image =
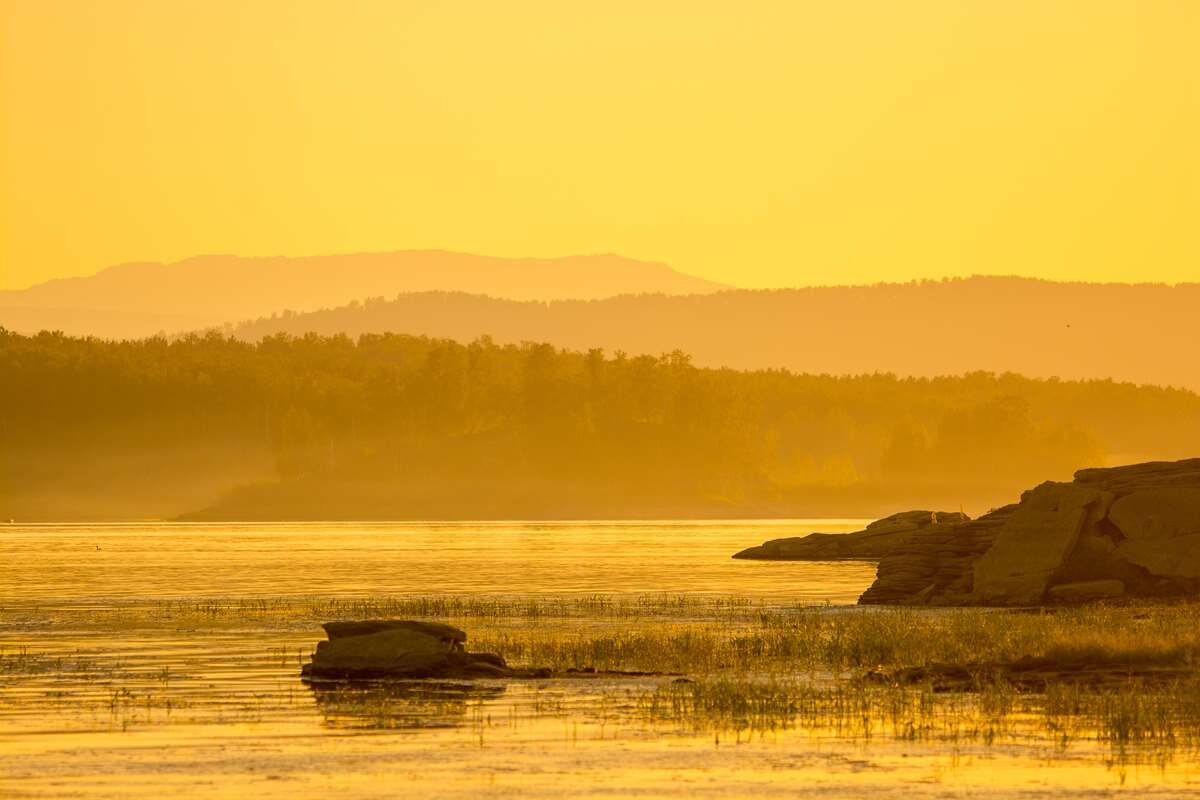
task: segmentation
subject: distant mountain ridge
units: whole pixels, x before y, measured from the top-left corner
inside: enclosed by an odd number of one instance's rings
[[[610,254],[544,258],[501,258],[432,250],[323,256],[246,258],[229,255],[199,256],[172,263],[136,262],[113,266],[92,276],[52,280],[23,290],[0,291],[0,325],[19,332],[58,329],[73,335],[94,335],[106,338],[133,338],[231,323],[285,309],[307,311],[343,304],[362,297],[424,291],[460,291],[516,300],[595,299],[624,294],[656,293],[669,294],[710,293],[727,287],[677,272],[663,263],[634,260]]]
[[[1200,389],[1200,285],[1058,283],[1026,278],[977,276],[969,278],[869,286],[766,290],[731,290],[708,295],[617,297],[590,301],[520,302],[453,293],[408,294],[304,314],[287,315],[247,322],[233,329],[236,336],[254,340],[270,334],[400,332],[468,341],[487,334],[499,342],[543,341],[571,349],[601,348],[656,355],[678,349],[690,354],[697,365],[745,369],[776,368],[840,375],[879,372],[926,376],[980,371],[1015,372],[1034,377],[1097,378]]]

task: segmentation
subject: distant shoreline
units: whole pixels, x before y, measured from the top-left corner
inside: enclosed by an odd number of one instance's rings
[[[337,525],[342,526],[363,525],[437,525],[460,526],[472,524],[539,524],[560,525],[583,524],[640,524],[707,523],[721,524],[740,523],[752,524],[792,522],[853,525],[874,520],[874,516],[821,517],[817,516],[681,516],[672,517],[530,517],[510,518],[490,517],[330,518],[248,518],[244,519],[224,518],[199,519],[169,518],[82,519],[15,521],[0,523],[0,528],[73,527],[148,525],[212,526],[221,525]]]

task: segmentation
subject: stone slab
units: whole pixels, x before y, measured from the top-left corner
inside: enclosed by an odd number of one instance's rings
[[[1129,540],[1162,540],[1200,535],[1200,488],[1168,487],[1139,490],[1123,497],[1114,502],[1107,517]]]
[[[1132,539],[1122,543],[1116,550],[1116,555],[1126,561],[1141,567],[1156,576],[1200,579],[1200,534],[1156,540],[1152,539]]]
[[[1047,482],[1028,492],[999,532],[994,543],[974,565],[973,592],[981,602],[1008,605],[1033,605],[1041,602],[1054,576],[1074,548],[1093,508],[1104,501],[1104,493],[1097,489],[1073,484]]]

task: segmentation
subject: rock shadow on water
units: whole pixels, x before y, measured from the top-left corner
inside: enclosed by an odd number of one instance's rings
[[[506,690],[505,685],[426,680],[402,681],[311,681],[307,683],[326,727],[347,730],[423,730],[460,728],[468,726],[472,720],[471,711],[486,702],[503,696]]]

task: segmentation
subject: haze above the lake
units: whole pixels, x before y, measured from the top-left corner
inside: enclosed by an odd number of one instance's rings
[[[1189,3],[1076,2],[779,4],[731,7],[615,2],[590,10],[543,0],[497,4],[399,4],[372,0],[341,6],[272,0],[248,5],[114,2],[94,5],[3,3],[0,142],[0,288],[13,289],[131,261],[174,261],[208,252],[270,257],[432,248],[514,257],[617,252],[741,288],[856,283],[969,274],[1014,274],[1064,280],[1177,282],[1194,278],[1200,252],[1197,230],[1197,7]]]

